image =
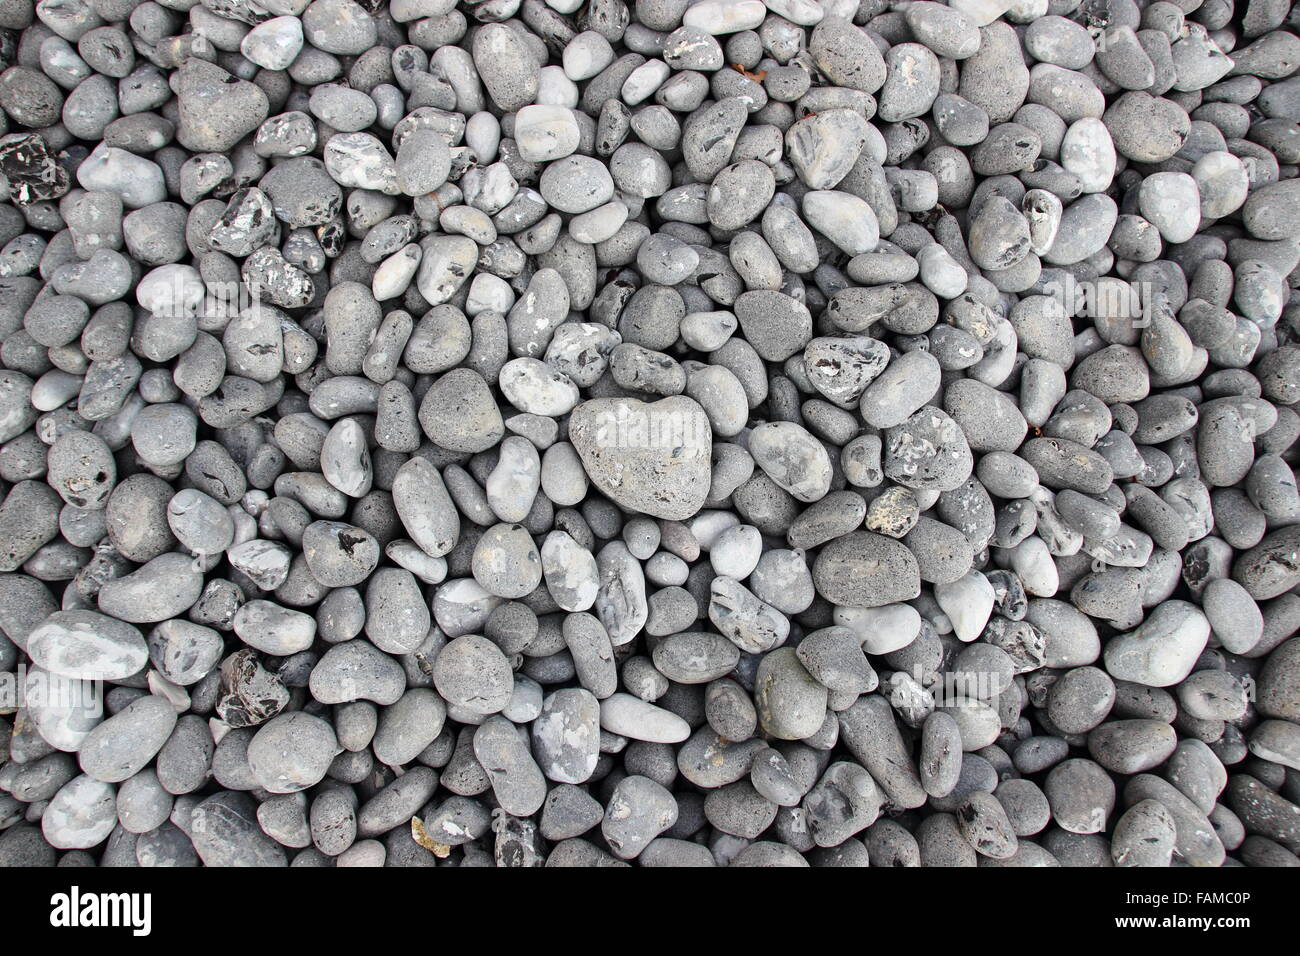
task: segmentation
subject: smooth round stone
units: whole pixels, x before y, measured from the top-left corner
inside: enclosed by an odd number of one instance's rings
[[[573,217],[569,224],[569,234],[579,242],[594,245],[614,238],[628,220],[628,209],[622,202],[613,201]]]
[[[471,713],[487,715],[499,712],[509,704],[513,688],[513,677],[509,663],[497,645],[483,637],[467,634],[456,638],[444,647],[434,662],[433,679],[440,695],[451,705],[463,708]]]
[[[438,378],[426,393],[419,410],[419,421],[426,435],[438,445],[451,451],[477,453],[492,447],[504,436],[504,424],[495,400],[482,376],[469,368],[455,368]]]
[[[199,272],[188,265],[170,264],[157,267],[146,274],[136,287],[136,301],[153,315],[174,320],[192,314],[203,300],[205,288]]]
[[[475,579],[490,593],[503,598],[521,598],[531,593],[541,582],[543,575],[541,558],[531,535],[519,525],[498,524],[487,530],[480,539],[473,556],[472,567]]]
[[[1118,218],[1118,208],[1110,197],[1100,193],[1084,195],[1065,209],[1053,244],[1041,254],[1044,262],[1054,265],[1072,265],[1085,259],[1099,251],[1109,238]]]
[[[947,413],[930,405],[920,409],[901,424],[888,429],[885,434],[883,462],[885,474],[899,484],[915,489],[950,491],[961,485],[973,471],[973,458],[970,447],[960,427]]]
[[[667,637],[655,647],[652,656],[656,669],[673,681],[683,684],[698,684],[707,683],[731,672],[739,661],[740,652],[732,642],[720,636],[703,632],[685,632]]]
[[[739,525],[728,529],[718,536],[711,546],[709,553],[710,562],[716,574],[740,580],[747,578],[757,565],[762,553],[762,545],[761,534],[757,528],[747,525]]]
[[[54,674],[81,680],[119,680],[138,673],[148,660],[148,649],[141,632],[130,624],[91,610],[80,609],[54,612],[27,636],[27,652],[37,664]]]
[[[126,707],[91,730],[83,741],[78,753],[81,769],[92,778],[110,783],[118,783],[134,775],[151,761],[166,742],[177,722],[177,713],[171,702],[160,696],[146,695],[135,700]]]
[[[792,523],[787,533],[787,541],[796,548],[803,549],[815,547],[851,531],[860,526],[865,516],[867,508],[863,497],[852,491],[832,492],[802,514]],[[781,562],[771,567],[770,571],[775,571],[796,554],[775,550],[770,553]]]
[[[531,678],[527,678],[522,674],[515,674],[515,691],[511,692],[510,703],[500,712],[510,723],[531,723],[537,719],[537,715],[542,713],[542,685]]]
[[[425,244],[415,280],[416,287],[431,305],[439,305],[452,299],[457,293],[473,270],[478,257],[478,247],[472,239],[464,236],[435,236]],[[357,188],[376,188],[372,185]],[[465,372],[470,370],[455,370]]]
[[[738,229],[760,217],[774,195],[775,181],[771,168],[757,160],[743,160],[721,170],[713,180],[706,198],[706,209],[709,221],[719,229]]]
[[[1177,738],[1174,730],[1169,724],[1158,720],[1133,719],[1112,721],[1103,724],[1091,732],[1088,739],[1089,751],[1097,762],[1112,772],[1130,775],[1141,773],[1166,761],[1176,748]]]
[[[709,34],[695,27],[685,26],[676,29],[664,39],[663,54],[666,63],[671,67],[678,70],[716,71],[724,65],[724,53],[721,45]]]
[[[361,498],[370,491],[373,479],[372,466],[364,431],[354,418],[345,418],[336,423],[327,435],[321,449],[321,471],[331,485],[350,497]]]
[[[232,567],[246,575],[256,584],[265,590],[273,590],[283,584],[289,575],[293,555],[283,543],[254,538],[238,544],[228,550],[226,556]]]
[[[445,183],[451,167],[451,155],[446,141],[435,129],[415,129],[398,146],[395,158],[395,173],[397,183],[405,195],[418,196],[434,191]]]
[[[556,690],[543,700],[541,710],[531,728],[534,755],[546,778],[561,783],[579,784],[587,781],[595,770],[600,754],[601,703],[589,691],[579,688]]]
[[[677,801],[667,789],[647,777],[633,774],[620,780],[609,799],[601,825],[601,834],[615,855],[623,859],[632,859],[638,856],[653,839],[676,823],[679,810]]]
[[[285,866],[286,862],[282,846],[263,832],[258,822],[255,804],[247,795],[231,791],[222,791],[204,800],[191,813],[189,831],[195,849],[205,866]]]
[[[1300,566],[1291,558],[1300,548],[1300,526],[1289,526],[1271,532],[1256,546],[1238,557],[1234,565],[1232,575],[1255,600],[1264,600],[1277,597],[1300,583]]]
[[[439,471],[425,458],[413,457],[398,470],[392,485],[393,505],[411,539],[428,555],[437,558],[450,552],[460,537],[460,519]]]
[[[502,599],[490,594],[471,578],[461,578],[443,583],[435,592],[432,611],[434,619],[445,634],[452,638],[480,631]]]
[[[803,119],[793,124],[785,133],[786,153],[789,161],[805,185],[812,189],[831,189],[843,180],[856,163],[866,141],[866,122],[860,113],[847,109],[831,109]]]
[[[1190,133],[1191,122],[1186,112],[1173,101],[1141,91],[1131,91],[1120,96],[1109,105],[1103,119],[1113,138],[1117,152],[1131,160],[1142,163],[1158,163],[1170,158],[1180,149]]]
[[[371,743],[376,759],[387,766],[400,767],[414,760],[437,739],[445,724],[446,706],[443,700],[430,688],[411,688],[394,704],[384,709],[380,716],[376,732]]]
[[[968,243],[972,259],[982,268],[990,270],[1009,269],[1024,260],[1030,250],[1031,237],[1029,223],[1025,216],[1006,198],[994,196],[984,202],[970,224]]]
[[[924,286],[937,296],[949,299],[958,297],[966,290],[968,283],[967,275],[960,263],[938,243],[931,243],[920,250],[916,256],[920,269],[920,277]]]
[[[1240,654],[1248,651],[1257,644],[1263,633],[1264,622],[1258,606],[1241,585],[1230,578],[1217,578],[1209,582],[1202,594],[1202,609],[1217,639],[1230,652]]]
[[[133,446],[142,460],[156,467],[164,467],[178,464],[183,461],[193,452],[196,442],[197,417],[185,405],[169,404],[149,405],[135,417],[131,433]]]
[[[818,69],[835,85],[843,86],[870,94],[875,93],[886,82],[887,70],[884,58],[874,42],[849,19],[843,16],[825,17],[814,29],[807,47]]]
[[[889,352],[884,343],[865,337],[838,338],[818,337],[809,342],[803,353],[803,364],[809,380],[817,391],[842,408],[852,408],[885,368],[889,360]]]
[[[385,706],[393,703],[400,698],[406,686],[406,676],[400,664],[364,639],[355,638],[329,648],[311,672],[308,685],[313,699],[325,704],[337,704],[360,700],[369,700]]]
[[[812,319],[807,307],[792,297],[776,291],[756,291],[746,291],[738,296],[733,306],[735,314],[745,335],[756,344],[755,349],[763,359],[775,362],[783,361],[806,347],[812,335]]]
[[[538,190],[549,205],[558,211],[571,214],[585,213],[609,202],[614,196],[614,182],[609,170],[603,163],[591,157],[570,154],[548,165],[539,180]]]
[[[1262,240],[1279,241],[1293,238],[1299,231],[1293,211],[1297,196],[1295,184],[1288,180],[1263,185],[1251,193],[1242,210],[1243,223],[1252,235]]]
[[[835,604],[847,607],[875,607],[915,598],[920,593],[920,576],[916,559],[904,545],[891,538],[860,530],[833,540],[820,550],[812,570],[817,592]]]
[[[77,168],[77,181],[84,189],[92,191],[100,190],[116,194],[129,209],[138,209],[166,199],[166,188],[162,169],[151,160],[119,148],[100,143]]]
[[[681,21],[685,26],[692,27],[711,35],[721,35],[756,29],[766,19],[768,8],[759,0],[701,0],[686,9]]]
[[[546,105],[530,105],[522,108],[515,116],[515,138],[521,158],[530,162],[548,162],[561,159],[572,154],[577,150],[580,140],[580,128],[572,110],[562,106]]]
[[[79,749],[86,736],[103,718],[104,710],[102,685],[54,674],[34,664],[28,669],[23,689],[26,712],[29,720],[44,741],[57,750],[74,752]]]
[[[184,687],[196,683],[213,670],[220,661],[224,646],[220,633],[208,627],[183,620],[173,620],[160,623],[149,634],[147,640],[150,660],[169,681]]]
[[[342,132],[355,132],[366,129],[374,123],[377,113],[374,101],[365,93],[335,84],[322,84],[313,88],[308,105],[313,115],[332,128]]]
[[[839,626],[821,630],[807,636],[795,649],[800,661],[814,678],[832,691],[854,694],[866,693],[876,686],[876,676],[863,654],[863,650],[856,634],[848,628]]]
[[[890,603],[877,606],[844,606],[835,608],[834,619],[836,624],[847,628],[854,633],[866,653],[878,655],[888,654],[908,646],[921,634],[922,623],[920,615],[912,606],[901,603]]]
[[[594,605],[599,592],[600,576],[596,558],[564,531],[551,531],[541,547],[542,568],[548,591],[557,605],[568,612],[586,611]]]
[[[415,652],[427,638],[431,621],[431,613],[419,582],[413,573],[403,568],[382,568],[368,580],[365,599],[365,632],[379,648],[387,653],[405,654]]]
[[[203,590],[203,578],[190,557],[172,551],[153,559],[128,575],[106,582],[98,594],[99,610],[123,621],[135,623],[154,623],[178,616],[195,604]]]
[[[979,144],[987,138],[989,130],[988,115],[978,106],[953,93],[940,93],[936,98],[933,105],[933,113],[937,127],[945,139],[954,146],[971,146]]]
[[[769,652],[760,662],[756,678],[755,703],[760,723],[766,732],[775,737],[786,740],[801,740],[815,735],[826,718],[827,688],[812,677],[802,664],[793,648],[783,647]]]
[[[498,383],[508,401],[522,412],[549,417],[560,417],[572,411],[579,401],[578,388],[566,375],[540,360],[528,357],[520,357],[510,361],[500,370]]]
[[[247,754],[248,765],[259,786],[272,793],[292,793],[309,788],[323,779],[334,758],[341,750],[332,727],[323,719],[301,712],[279,714],[260,727],[249,743]]]
[[[520,35],[505,25],[497,23],[488,23],[480,30],[475,31],[472,47],[473,64],[491,99],[503,111],[516,110],[533,101],[538,92],[537,63],[536,55]]]
[[[513,816],[526,817],[538,812],[546,797],[547,789],[544,776],[530,753],[525,739],[512,723],[497,714],[485,720],[475,733],[473,743],[475,755],[487,774],[495,797],[503,810]]]
[[[1182,601],[1166,601],[1157,607],[1136,630],[1113,638],[1106,645],[1104,655],[1107,670],[1114,678],[1153,687],[1168,687],[1179,683],[1190,673],[1209,639],[1210,625],[1202,612],[1193,605]]]
[[[90,432],[72,431],[60,436],[49,451],[46,463],[48,470],[47,480],[67,503],[79,508],[100,509],[104,507],[116,481],[116,465],[111,451],[105,442]],[[38,383],[33,392],[33,404],[37,402]]]
[[[270,601],[254,600],[243,604],[235,614],[233,620],[234,630],[246,644],[260,651],[278,656],[286,656],[310,649],[316,635],[317,624],[315,619],[310,615],[280,606]]]
[[[935,597],[939,605],[952,623],[954,635],[964,642],[973,641],[980,635],[988,621],[995,601],[995,594],[992,586],[981,572],[974,569],[954,582],[935,585]]]
[[[274,71],[287,69],[294,61],[303,48],[304,38],[301,19],[294,16],[279,16],[260,23],[247,33],[240,43],[240,51],[246,59],[265,69]]]
[[[1095,56],[1095,43],[1084,27],[1074,21],[1058,15],[1038,17],[1025,32],[1025,47],[1038,61],[1050,63],[1072,70],[1083,69]]]
[[[879,224],[875,213],[866,201],[846,192],[831,190],[812,190],[804,194],[801,205],[807,224],[822,234],[847,255],[854,256],[872,251],[880,242]]]
[[[920,43],[900,43],[890,48],[886,61],[888,73],[885,83],[879,93],[879,119],[890,123],[921,116],[928,112],[940,90],[941,74],[939,59],[930,49]]]
[[[594,77],[614,60],[614,53],[608,39],[596,31],[588,30],[574,36],[565,47],[562,57],[563,67],[566,75],[576,83]]]
[[[1111,841],[1111,856],[1117,867],[1166,867],[1170,865],[1175,846],[1177,828],[1175,819],[1166,807],[1156,799],[1145,799],[1136,803],[1123,814],[1116,823]]]
[[[957,59],[965,59],[978,51],[980,44],[979,25],[964,11],[941,3],[925,1],[911,4],[903,13],[908,24],[917,39],[936,54]]]
[[[1027,191],[1021,202],[1021,209],[1029,225],[1030,237],[1030,252],[1040,256],[1053,246],[1063,213],[1063,205],[1060,199],[1048,191],[1041,188]]]
[[[956,814],[959,828],[962,834],[981,856],[1001,860],[1011,857],[1017,852],[1017,837],[1002,805],[992,794],[976,790],[963,800]]]
[[[860,408],[864,420],[874,428],[887,429],[901,424],[934,396],[940,387],[941,375],[940,363],[929,352],[919,350],[905,353],[894,360],[869,384],[861,397]]]
[[[210,496],[196,489],[182,489],[175,494],[167,504],[167,522],[172,532],[183,545],[196,555],[218,554],[226,550],[232,544],[235,532],[234,522],[226,508]]]
[[[1233,61],[1218,46],[1205,29],[1189,24],[1188,34],[1172,45],[1171,51],[1175,73],[1174,89],[1181,91],[1196,91],[1204,89],[1214,84],[1232,70]]]
[[[765,604],[739,582],[727,577],[715,577],[710,585],[709,617],[716,627],[733,643],[750,654],[765,651],[784,642],[790,633],[788,621],[775,607]]]
[[[117,822],[116,790],[112,785],[84,774],[69,781],[55,794],[41,816],[41,832],[50,845],[58,849],[88,849],[102,843],[113,830]]]
[[[801,501],[812,502],[823,498],[829,490],[832,476],[831,462],[824,446],[803,427],[793,422],[767,422],[750,431],[748,449],[756,464],[779,486]]]
[[[230,75],[220,68],[190,59],[170,80],[177,94],[178,119],[176,137],[180,145],[195,152],[227,153],[245,136],[257,128],[268,115],[270,102],[262,89],[254,83]]]
[[[689,724],[676,714],[626,693],[617,692],[600,701],[600,726],[605,731],[635,740],[669,744],[679,743],[687,739],[691,732]]]
[[[1300,762],[1300,735],[1295,724],[1282,720],[1267,720],[1261,722],[1251,734],[1248,746],[1251,753],[1258,757],[1287,767],[1294,770]]]
[[[706,414],[697,402],[683,396],[674,396],[649,404],[634,399],[602,398],[587,400],[575,408],[569,422],[569,438],[580,457],[588,476],[598,489],[620,505],[631,510],[669,520],[680,520],[693,516],[703,504],[709,492],[712,431]]]
[[[1195,161],[1190,173],[1198,188],[1201,217],[1206,220],[1222,218],[1239,209],[1245,202],[1249,193],[1250,183],[1249,174],[1241,159],[1228,152],[1220,150],[1207,153]]]
[[[1162,237],[1169,243],[1185,243],[1195,235],[1201,221],[1201,203],[1198,186],[1194,177],[1185,173],[1175,172],[1159,172],[1146,177],[1139,188],[1138,203],[1142,215],[1158,229]]]
[[[304,529],[302,539],[303,556],[313,578],[325,587],[346,587],[356,585],[367,579],[378,564],[380,553],[379,544],[370,533],[361,528],[341,522],[317,521],[310,524]]]

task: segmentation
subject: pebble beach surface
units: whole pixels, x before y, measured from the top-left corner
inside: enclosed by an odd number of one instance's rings
[[[1277,0],[0,0],[0,866],[1300,866],[1300,304],[1300,15]]]

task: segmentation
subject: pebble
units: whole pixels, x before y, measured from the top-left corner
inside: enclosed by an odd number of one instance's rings
[[[101,722],[87,734],[78,751],[78,761],[85,774],[97,780],[109,783],[119,783],[132,777],[151,761],[166,742],[177,721],[177,714],[171,703],[163,697],[147,694],[136,699],[119,712]]]
[[[41,832],[50,845],[58,849],[86,849],[95,847],[109,835],[117,824],[118,814],[116,796],[113,785],[82,774],[63,785],[49,802],[41,818]]]
[[[832,468],[829,456],[820,442],[803,427],[793,422],[771,422],[760,425],[752,430],[749,437],[749,450],[756,463],[771,478],[774,483],[800,501],[813,502],[822,499],[829,490],[832,477]]]
[[[286,70],[292,64],[304,47],[304,34],[301,20],[293,16],[278,16],[262,22],[249,31],[240,42],[240,52],[251,62],[267,70]]]
[[[629,775],[618,783],[610,797],[601,824],[601,833],[615,855],[622,859],[634,859],[648,846],[653,839],[677,822],[679,810],[678,803],[671,793],[655,781],[641,775]]]
[[[678,715],[628,694],[619,691],[600,702],[600,726],[605,731],[635,740],[671,744],[686,740],[690,733],[690,726]]]
[[[203,800],[191,812],[188,835],[199,858],[207,866],[286,866],[286,857],[282,846],[263,832],[258,824],[254,802],[244,794],[228,790],[223,790]]]
[[[1113,677],[1153,687],[1174,686],[1187,677],[1209,638],[1209,622],[1195,606],[1183,601],[1168,601],[1156,608],[1137,630],[1119,636],[1107,644],[1105,651],[1106,669]]]
[[[54,674],[79,680],[117,681],[138,673],[147,661],[149,654],[141,632],[129,623],[89,610],[69,610],[53,612],[26,636],[26,650],[37,664]]]
[[[265,93],[257,85],[229,74],[217,67],[206,64],[202,67],[188,65],[179,71],[172,82],[177,95],[178,121],[176,131],[177,141],[187,149],[197,152],[226,152],[257,127],[268,115],[269,103]]]
[[[450,704],[476,714],[488,715],[501,711],[509,704],[513,688],[513,681],[508,662],[497,646],[485,638],[468,634],[456,638],[443,647],[433,664],[433,681],[440,695]]]
[[[712,428],[699,403],[683,396],[672,396],[652,403],[614,398],[592,399],[577,405],[570,420],[569,437],[592,484],[623,506],[666,520],[680,520],[696,513],[708,494]]]
[[[548,779],[564,784],[580,784],[586,782],[595,770],[600,756],[601,703],[589,691],[579,688],[555,690],[543,700],[540,712],[532,725],[532,738],[536,758],[542,771]]]
[[[546,780],[530,752],[525,740],[505,717],[495,715],[485,720],[474,734],[474,754],[486,772],[495,797],[502,810],[512,816],[528,817],[539,811],[546,797],[547,789]]]
[[[319,718],[300,712],[280,714],[262,725],[249,742],[247,754],[248,765],[257,783],[271,793],[292,793],[307,789],[322,779],[340,750],[333,730],[329,724]]]

